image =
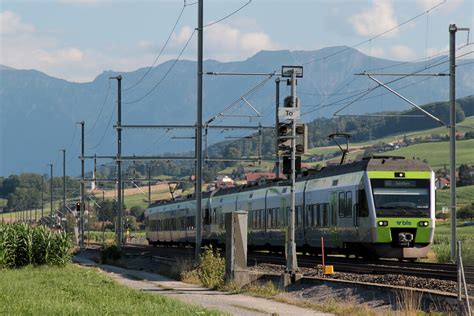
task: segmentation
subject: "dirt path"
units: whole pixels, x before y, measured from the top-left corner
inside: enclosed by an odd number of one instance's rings
[[[158,274],[135,270],[130,270],[108,265],[99,265],[88,259],[79,257],[75,257],[74,261],[85,266],[93,266],[98,268],[119,283],[135,289],[168,296],[182,301],[186,303],[192,304],[214,309],[234,315],[331,315],[303,308],[288,304],[281,303],[266,299],[224,292],[214,291],[198,286],[177,281]]]

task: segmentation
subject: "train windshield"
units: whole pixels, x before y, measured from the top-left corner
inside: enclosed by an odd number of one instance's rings
[[[377,216],[382,217],[429,217],[430,199],[429,180],[400,179],[390,180],[374,179],[372,182],[374,201]]]

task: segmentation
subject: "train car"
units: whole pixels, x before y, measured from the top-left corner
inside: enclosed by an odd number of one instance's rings
[[[433,239],[435,224],[434,212],[435,198],[434,173],[427,164],[417,160],[408,160],[401,157],[371,157],[360,161],[306,172],[298,177],[296,182],[295,239],[298,251],[319,254],[322,236],[328,252],[367,257],[411,259],[426,257]],[[273,181],[262,185],[237,187],[217,190],[203,194],[202,208],[203,224],[203,244],[225,245],[224,214],[238,210],[248,211],[248,247],[252,249],[266,249],[274,251],[284,251],[290,203],[290,187],[288,181]],[[196,204],[193,195],[185,199],[154,204],[146,210],[146,236],[150,244],[169,244],[182,245],[194,243]]]

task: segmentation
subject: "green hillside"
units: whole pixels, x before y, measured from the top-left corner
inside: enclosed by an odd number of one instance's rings
[[[400,155],[408,158],[417,157],[421,159],[427,159],[430,164],[433,168],[439,168],[449,163],[449,142],[438,142],[434,143],[425,143],[414,145],[396,150],[386,152],[387,155]],[[351,143],[349,147],[350,152],[347,159],[353,159],[364,152],[364,147],[373,145],[382,142],[386,143],[400,141],[405,136],[410,139],[429,136],[433,134],[442,135],[447,135],[449,132],[446,127],[439,127],[420,131],[393,135],[365,142]],[[470,164],[474,164],[474,140],[461,140],[457,142],[457,165],[466,163]],[[340,151],[336,146],[326,146],[324,147],[316,147],[309,149],[309,156],[314,155],[325,155]],[[458,123],[457,131],[463,133],[474,130],[474,116],[470,116],[463,121]],[[318,163],[323,165],[326,160]],[[340,156],[331,159],[331,160],[340,158]]]
[[[473,202],[474,202],[474,185],[469,186],[459,187],[456,189],[457,203],[458,207],[461,207]],[[444,207],[449,207],[450,197],[450,192],[449,188],[444,190],[436,190],[436,210],[440,210]]]
[[[422,160],[426,159],[433,169],[437,169],[449,164],[449,142],[437,142],[433,143],[424,143],[406,147],[396,150],[386,152],[383,154],[392,155],[403,156],[408,158],[417,157]],[[456,155],[456,165],[465,164],[474,164],[474,138],[469,140],[461,140],[457,142]]]

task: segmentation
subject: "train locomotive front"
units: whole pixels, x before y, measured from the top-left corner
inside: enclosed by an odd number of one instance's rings
[[[296,181],[295,240],[298,251],[316,254],[321,252],[321,237],[324,237],[326,252],[331,253],[379,258],[389,258],[412,259],[426,257],[433,239],[435,222],[434,215],[435,198],[434,185],[434,174],[427,164],[417,160],[406,160],[399,157],[375,157],[343,165],[330,167],[300,176]],[[225,245],[224,214],[241,209],[248,211],[248,247],[254,249],[265,249],[283,252],[286,241],[290,200],[290,187],[286,181],[276,181],[258,185],[223,189],[203,194],[203,244]],[[195,202],[192,196],[185,199],[156,204],[146,211],[147,238],[151,244],[172,244],[177,245],[194,244],[195,236]]]

